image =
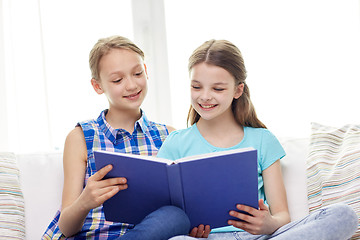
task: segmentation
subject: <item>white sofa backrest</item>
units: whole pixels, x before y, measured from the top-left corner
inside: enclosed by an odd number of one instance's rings
[[[26,239],[31,240],[36,239],[40,239],[49,224],[54,216],[61,203],[61,199],[63,183],[63,176],[62,153],[47,153],[45,154],[23,154],[16,155],[20,171],[20,181],[25,201],[25,213],[26,235]]]
[[[63,183],[63,176],[62,153],[53,153],[16,155],[20,171],[20,180],[25,202],[26,235],[28,240],[40,239],[45,230],[53,218],[61,203],[61,199]],[[281,142],[287,154],[281,162],[285,187],[286,187],[289,207],[292,220],[298,219],[308,214],[307,194],[306,183],[306,171],[305,162],[307,154],[308,139],[283,139]]]

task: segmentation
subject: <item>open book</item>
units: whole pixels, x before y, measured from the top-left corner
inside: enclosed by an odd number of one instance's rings
[[[120,191],[115,196],[104,202],[103,206],[106,220],[110,221],[137,224],[147,215],[165,205],[173,205],[183,209],[190,219],[191,228],[200,224],[209,225],[213,228],[228,226],[227,221],[234,218],[229,215],[229,210],[236,210],[236,204],[244,204],[258,209],[258,186],[257,163],[257,152],[253,147],[233,150],[217,152],[189,157],[173,161],[150,156],[136,155],[102,151],[93,151],[97,170],[109,164],[113,164],[113,168],[104,178],[119,177],[127,177],[128,189]]]

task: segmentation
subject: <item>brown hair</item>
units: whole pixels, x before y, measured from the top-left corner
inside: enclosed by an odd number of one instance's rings
[[[243,93],[240,98],[236,99],[234,97],[232,104],[232,111],[237,122],[242,126],[247,126],[257,128],[267,128],[258,118],[250,98],[250,94],[249,89],[245,81],[247,76],[246,70],[241,52],[234,44],[226,40],[208,40],[196,49],[194,51],[190,57],[188,67],[189,73],[196,64],[205,63],[220,67],[228,71],[235,79],[235,85],[244,84],[244,88]],[[188,124],[192,125],[200,120],[200,115],[196,112],[192,106],[190,106],[187,121]]]
[[[111,49],[124,49],[131,50],[140,55],[144,61],[144,54],[142,50],[130,40],[124,37],[120,36],[110,36],[110,37],[99,39],[92,49],[89,55],[89,64],[91,72],[92,78],[97,79],[95,80],[100,80],[99,71],[99,63],[101,59],[104,55],[108,54]]]

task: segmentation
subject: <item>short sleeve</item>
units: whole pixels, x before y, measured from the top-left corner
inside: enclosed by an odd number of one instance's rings
[[[265,129],[264,129],[261,140],[260,163],[261,169],[262,171],[266,169],[279,159],[283,158],[286,154],[282,146],[278,140],[269,130]]]
[[[180,158],[177,153],[178,151],[176,145],[177,147],[176,139],[177,131],[174,131],[169,134],[169,135],[165,140],[159,150],[157,154],[157,157],[171,160],[175,160],[179,158]]]

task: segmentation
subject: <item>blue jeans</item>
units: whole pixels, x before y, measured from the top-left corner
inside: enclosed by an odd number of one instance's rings
[[[334,204],[312,213],[304,218],[300,220],[288,223],[280,228],[271,235],[253,235],[245,231],[239,232],[216,233],[210,234],[207,239],[216,240],[264,240],[268,239],[285,240],[345,240],[350,238],[354,234],[358,227],[358,217],[352,208],[344,204]],[[197,239],[187,236],[180,236],[171,238],[171,240],[184,240]]]
[[[188,217],[183,210],[174,206],[164,206],[153,212],[143,219],[141,223],[137,224],[134,228],[127,231],[124,235],[119,238],[121,240],[167,240],[172,237],[179,235],[184,235],[189,233],[190,229],[190,222]]]

